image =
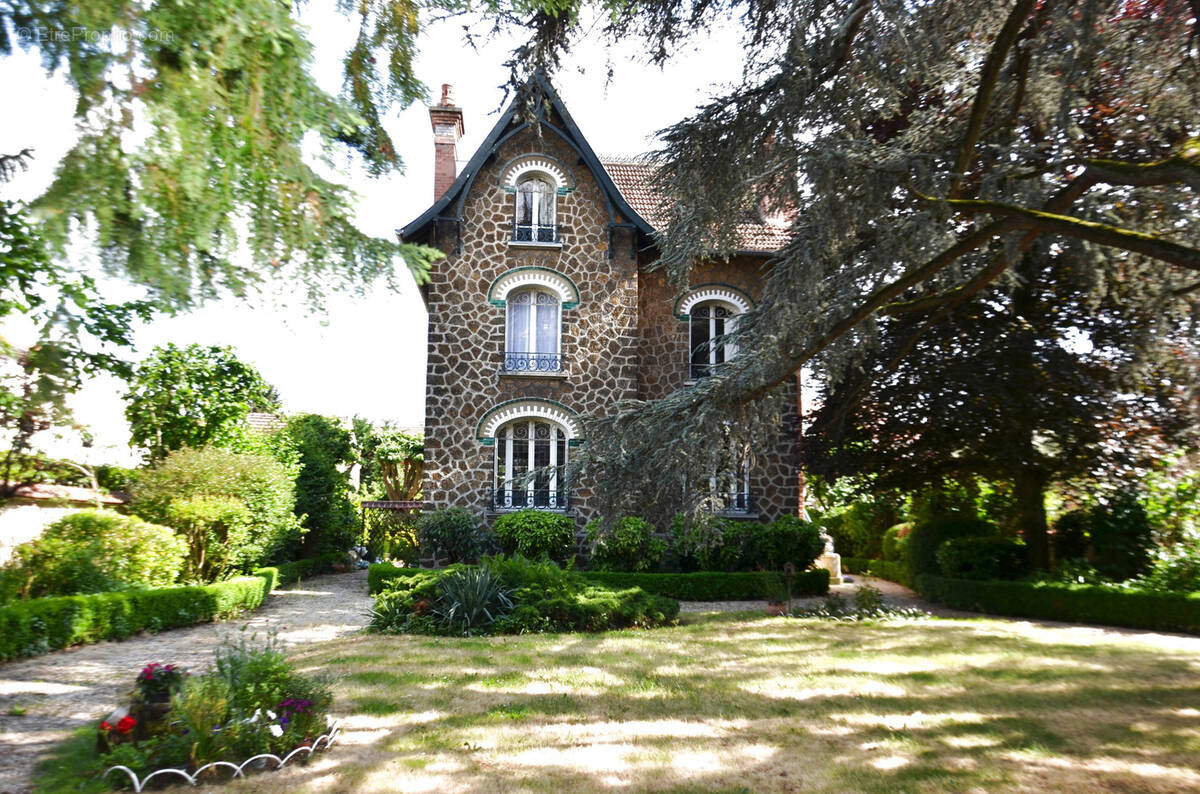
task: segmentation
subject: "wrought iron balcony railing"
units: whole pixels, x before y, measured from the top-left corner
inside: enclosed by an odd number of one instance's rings
[[[564,366],[561,354],[555,354],[531,352],[506,352],[504,360],[504,372],[560,372]]]
[[[516,224],[514,227],[512,241],[517,242],[559,243],[559,226],[526,225]]]
[[[751,494],[747,491],[734,492],[718,493],[709,492],[706,500],[708,508],[712,513],[731,514],[751,513]]]
[[[545,510],[566,510],[570,503],[570,495],[568,489],[546,489],[514,487],[507,489],[496,489],[491,492],[491,505],[493,509],[500,510],[538,509]]]

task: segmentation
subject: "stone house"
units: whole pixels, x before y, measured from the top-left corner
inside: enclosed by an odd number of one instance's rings
[[[540,134],[511,103],[461,171],[456,170],[456,145],[464,130],[463,114],[445,85],[440,102],[430,108],[435,153],[434,204],[398,232],[403,240],[438,246],[447,256],[435,265],[423,294],[429,314],[424,493],[427,509],[458,505],[485,516],[527,507],[568,512],[582,524],[596,515],[596,499],[587,482],[568,482],[565,467],[574,451],[587,442],[588,418],[606,415],[619,399],[656,399],[702,378],[737,351],[718,339],[759,298],[764,264],[787,239],[785,220],[750,217],[739,227],[744,248],[729,260],[700,263],[690,289],[680,293],[670,287],[663,273],[645,269],[656,257],[652,223],[658,201],[650,186],[651,167],[637,159],[600,160],[547,80],[535,78]],[[796,413],[785,418],[773,449],[756,450],[737,471],[716,472],[704,487],[712,510],[767,521],[798,511],[799,493]]]

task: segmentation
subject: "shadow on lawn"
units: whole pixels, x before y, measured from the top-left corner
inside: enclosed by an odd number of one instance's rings
[[[338,647],[318,646],[299,653],[301,664],[342,670],[335,710],[351,715],[345,744],[306,768],[232,784],[229,791],[588,791],[620,787],[660,791],[958,791],[978,789],[1193,791],[1200,787],[1200,712],[1196,657],[1107,642],[1093,646],[1056,639],[1053,631],[1028,626],[1018,631],[990,622],[926,622],[865,625],[713,619],[662,631],[461,640],[406,637],[364,637]]]

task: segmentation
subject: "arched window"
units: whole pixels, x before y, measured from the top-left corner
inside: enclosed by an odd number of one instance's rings
[[[507,312],[507,327],[504,370],[510,372],[558,372],[561,368],[560,341],[560,304],[558,296],[547,290],[539,289],[522,289],[508,294],[506,302]]]
[[[689,314],[690,322],[690,378],[694,380],[707,376],[717,366],[733,358],[736,352],[736,348],[732,341],[724,338],[735,329],[737,312],[735,308],[723,302],[717,301],[704,301],[692,307]]]
[[[531,176],[521,180],[516,187],[515,200],[514,241],[552,243],[557,242],[556,211],[556,190],[550,181],[540,176]]]
[[[554,510],[566,509],[568,505],[565,475],[568,451],[568,439],[564,428],[553,422],[531,418],[520,418],[504,424],[497,430],[495,438],[495,490],[493,506],[498,509],[517,509],[532,508]]]

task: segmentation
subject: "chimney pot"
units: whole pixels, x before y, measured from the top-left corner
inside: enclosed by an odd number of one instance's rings
[[[454,182],[457,174],[457,142],[465,132],[462,110],[454,105],[453,87],[449,84],[443,84],[440,103],[429,108],[435,149],[434,170],[434,201],[440,199]]]

